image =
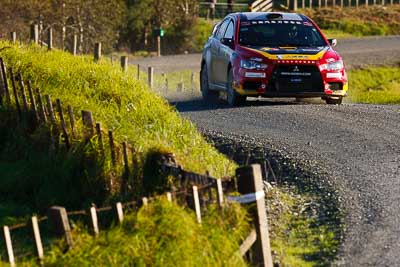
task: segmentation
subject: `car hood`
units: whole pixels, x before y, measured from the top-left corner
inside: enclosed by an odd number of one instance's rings
[[[328,46],[316,47],[259,47],[248,47],[240,46],[239,53],[245,57],[252,57],[260,55],[271,60],[286,60],[288,59],[293,60],[297,59],[310,60],[319,60],[323,58],[327,54],[332,54],[335,56],[336,53]]]

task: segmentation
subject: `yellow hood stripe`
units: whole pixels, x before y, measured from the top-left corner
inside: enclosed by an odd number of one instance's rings
[[[324,49],[314,55],[300,54],[274,54],[270,54],[270,53],[246,47],[245,49],[247,49],[260,54],[265,57],[271,60],[319,60],[323,57],[327,50],[327,48]],[[277,57],[279,56],[280,58]]]

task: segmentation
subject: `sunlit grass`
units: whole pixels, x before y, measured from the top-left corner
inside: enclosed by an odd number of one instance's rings
[[[175,154],[178,162],[186,169],[202,173],[208,170],[212,175],[221,177],[232,173],[235,166],[211,146],[206,143],[191,122],[181,118],[175,110],[163,99],[150,91],[146,85],[146,76],[142,75],[144,80],[138,81],[133,78],[135,70],[131,69],[127,74],[121,72],[120,66],[114,66],[105,59],[98,63],[93,63],[91,57],[86,56],[74,57],[66,53],[58,51],[49,52],[45,49],[34,46],[28,46],[20,48],[15,46],[2,51],[1,55],[9,65],[14,67],[15,72],[21,72],[24,78],[32,81],[35,87],[39,87],[44,94],[50,94],[53,98],[59,98],[64,103],[73,106],[77,115],[84,109],[92,111],[95,119],[109,129],[114,131],[116,136],[120,140],[127,140],[132,143],[135,149],[144,153],[152,148],[158,147]],[[162,77],[157,75],[156,84],[161,83]],[[0,47],[9,46],[9,43],[1,42]],[[170,76],[171,81],[184,78]]]
[[[369,67],[371,68],[350,71],[348,75],[349,77],[349,100],[353,102],[359,103],[382,104],[400,104],[400,67]]]
[[[164,199],[159,199],[142,208],[137,212],[126,215],[122,226],[115,226],[107,231],[101,231],[97,238],[90,235],[87,228],[79,222],[73,232],[74,247],[68,253],[64,253],[65,244],[61,241],[52,245],[50,249],[46,249],[43,266],[248,266],[238,252],[240,243],[246,236],[250,230],[246,213],[239,205],[233,204],[221,210],[215,206],[210,208],[199,225],[193,212],[179,206]],[[40,266],[35,259],[18,261],[18,266]],[[0,266],[7,265],[0,262]]]

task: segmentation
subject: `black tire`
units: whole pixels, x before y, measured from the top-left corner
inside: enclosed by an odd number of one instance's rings
[[[230,106],[236,106],[243,105],[246,101],[246,96],[243,96],[239,94],[232,88],[233,80],[233,73],[232,69],[230,69],[228,74],[227,91],[226,93],[227,97],[227,101]]]
[[[341,105],[342,103],[343,98],[341,97],[337,98],[326,98],[325,100],[327,104],[332,105]]]
[[[201,71],[200,83],[200,87],[203,99],[207,101],[214,100],[218,99],[219,93],[220,92],[216,91],[210,90],[208,77],[207,66],[206,64],[203,64]]]

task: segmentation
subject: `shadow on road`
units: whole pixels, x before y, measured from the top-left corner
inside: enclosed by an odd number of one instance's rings
[[[219,101],[207,102],[198,97],[197,99],[170,101],[171,105],[176,107],[177,110],[182,113],[186,112],[201,111],[223,109],[233,109],[246,107],[269,106],[273,106],[296,105],[303,105],[308,103],[302,102],[297,102],[292,99],[279,100],[273,99],[258,99],[254,98],[248,101],[243,105],[236,107],[231,107],[225,102],[221,100]]]

